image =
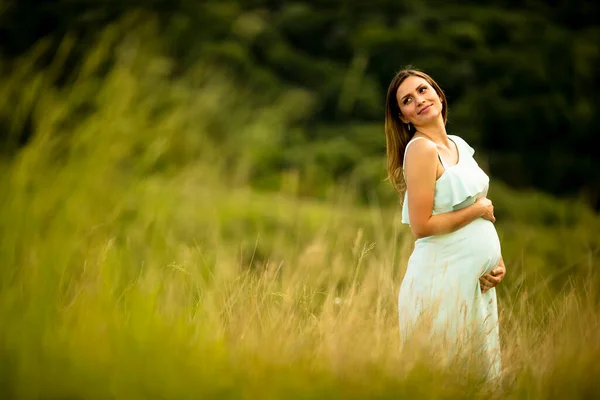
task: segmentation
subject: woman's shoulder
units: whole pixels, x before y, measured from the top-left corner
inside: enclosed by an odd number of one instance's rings
[[[428,139],[424,137],[417,137],[411,139],[405,148],[404,153],[404,166],[408,160],[411,164],[414,162],[420,162],[437,156],[437,148],[435,143]]]
[[[411,139],[405,148],[405,155],[410,149],[411,153],[416,153],[418,154],[435,152],[437,151],[436,144],[432,141],[424,137],[419,136]]]

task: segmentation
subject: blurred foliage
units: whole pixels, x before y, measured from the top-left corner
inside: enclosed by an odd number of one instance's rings
[[[277,252],[278,242],[268,236],[282,229],[293,229],[302,222],[282,216],[268,216],[268,201],[259,209],[231,207],[229,218],[199,200],[224,187],[245,191],[249,187],[266,189],[270,196],[281,196],[296,202],[335,205],[368,217],[378,227],[364,232],[372,236],[408,233],[407,227],[389,226],[384,222],[399,211],[397,198],[384,178],[384,160],[374,155],[365,156],[365,149],[383,153],[381,137],[369,134],[374,128],[372,124],[349,124],[340,137],[338,124],[319,124],[304,132],[304,119],[313,109],[315,100],[312,92],[298,87],[266,94],[228,70],[216,68],[212,62],[199,62],[174,76],[174,64],[160,41],[160,20],[144,12],[128,15],[102,30],[72,71],[70,85],[56,85],[55,78],[74,41],[66,37],[47,69],[36,67],[47,43],[43,42],[19,60],[18,67],[0,79],[0,108],[19,111],[9,117],[16,130],[28,125],[32,136],[19,152],[1,161],[3,193],[11,194],[0,199],[7,223],[2,238],[9,255],[3,280],[7,285],[23,263],[34,261],[21,258],[33,247],[19,241],[25,238],[40,238],[57,223],[65,238],[78,237],[105,225],[116,233],[135,220],[136,234],[126,235],[134,247],[144,248],[152,234],[159,234],[171,216],[167,210],[176,208],[181,195],[189,196],[188,189],[199,196],[197,220],[186,221],[185,211],[175,222],[173,242],[199,240],[215,235],[202,227],[216,218],[226,244],[260,232],[268,237],[263,253]],[[556,273],[564,267],[587,274],[600,255],[598,216],[580,200],[559,200],[544,192],[516,190],[494,178],[490,189],[509,265],[526,264],[529,271]],[[155,212],[165,220],[155,221],[151,211],[139,221],[143,196],[157,196]],[[324,208],[317,217],[306,217],[305,223],[316,229],[329,218]],[[22,236],[9,234],[13,228],[24,229]],[[531,246],[531,252],[523,259],[524,246]],[[220,207],[228,209],[228,200],[220,199]],[[64,268],[63,260],[55,259],[58,268]],[[304,133],[313,135],[315,140],[305,140]],[[137,262],[144,260],[144,250],[139,253]],[[557,278],[556,290],[565,282]],[[171,188],[182,193],[170,195]],[[356,223],[366,222],[356,215]],[[288,244],[280,248],[284,255]]]
[[[414,238],[401,222],[396,196],[385,180],[381,121],[315,121],[323,100],[318,89],[289,83],[256,61],[234,65],[231,58],[250,59],[252,53],[230,37],[230,23],[222,23],[224,43],[208,45],[183,68],[163,24],[174,19],[148,9],[120,16],[85,40],[75,32],[39,41],[13,61],[0,77],[0,96],[5,152],[0,164],[0,397],[13,399],[300,398],[584,398],[597,398],[600,346],[599,277],[594,268],[600,261],[600,218],[578,200],[561,201],[538,191],[523,192],[494,180],[491,186],[508,273],[499,289],[505,374],[501,386],[490,390],[470,368],[474,359],[444,371],[427,359],[413,359],[398,350],[397,293]],[[236,30],[247,37],[268,25],[252,12]],[[214,2],[210,21],[237,17],[241,8]],[[364,56],[358,53],[343,80],[350,83],[364,70]],[[331,106],[342,114],[351,108],[351,101],[336,99]],[[339,88],[350,92],[353,84],[343,83]],[[316,68],[337,68],[327,61]]]
[[[517,188],[536,188],[556,194],[580,197],[596,208],[600,207],[600,174],[595,166],[594,134],[600,127],[597,111],[600,31],[593,16],[600,11],[596,2],[580,1],[575,8],[568,2],[547,3],[541,0],[476,2],[404,1],[377,0],[367,3],[359,1],[213,0],[132,0],[112,1],[60,0],[46,1],[4,1],[0,10],[1,58],[0,71],[3,75],[14,69],[23,54],[38,51],[36,67],[55,65],[48,84],[63,87],[72,83],[89,48],[106,26],[135,10],[143,12],[128,22],[128,30],[154,19],[157,36],[148,45],[159,47],[168,62],[168,77],[173,78],[189,74],[198,62],[208,62],[271,100],[283,92],[301,93],[302,100],[290,100],[296,129],[266,140],[281,141],[284,151],[266,154],[257,176],[261,187],[272,185],[269,175],[290,168],[309,168],[335,181],[352,179],[372,183],[379,175],[376,159],[383,158],[383,104],[388,83],[399,68],[411,64],[431,74],[446,91],[450,104],[449,131],[462,136],[484,156],[491,175]],[[2,152],[11,154],[32,135],[31,118],[25,110],[3,107],[0,117]],[[255,110],[261,110],[260,100],[253,98]],[[307,191],[316,195],[323,190],[310,187]],[[109,63],[114,62],[114,52],[109,48]]]

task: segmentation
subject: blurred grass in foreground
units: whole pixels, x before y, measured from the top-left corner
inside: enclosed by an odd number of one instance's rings
[[[37,72],[31,58],[0,84],[1,109],[14,108],[13,123],[20,124],[20,115],[32,114],[33,134],[29,144],[0,168],[0,393],[3,398],[137,399],[192,398],[586,398],[599,393],[600,321],[597,272],[600,243],[598,217],[581,207],[537,194],[518,195],[495,182],[491,194],[498,210],[500,233],[509,273],[499,292],[505,374],[502,388],[491,390],[462,364],[444,372],[428,359],[410,359],[398,351],[396,298],[413,238],[400,221],[397,207],[384,204],[357,205],[352,187],[331,187],[329,199],[318,201],[296,196],[299,175],[283,171],[279,192],[256,192],[248,185],[250,173],[267,145],[277,152],[277,141],[308,100],[302,92],[290,92],[273,101],[256,100],[241,87],[203,64],[176,80],[169,77],[169,63],[132,36],[121,40],[117,27],[107,30],[71,84],[59,90],[51,85],[53,68]],[[108,72],[98,73],[112,48],[118,56]]]

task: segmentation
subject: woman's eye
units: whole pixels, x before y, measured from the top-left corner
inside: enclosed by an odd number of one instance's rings
[[[426,87],[422,87],[420,90],[420,93],[424,93],[422,92],[426,91]]]
[[[404,105],[408,104],[408,102],[412,99],[409,98],[405,98],[407,99],[404,99],[403,103]]]

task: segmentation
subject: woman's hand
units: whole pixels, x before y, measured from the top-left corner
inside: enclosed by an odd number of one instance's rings
[[[481,217],[494,223],[496,220],[494,214],[494,207],[491,200],[490,200],[486,197],[482,197],[477,200],[474,205],[480,208],[481,216]]]
[[[496,286],[504,279],[506,272],[506,268],[502,257],[501,256],[499,263],[491,272],[480,277],[480,285],[482,293],[486,293],[490,289]]]

